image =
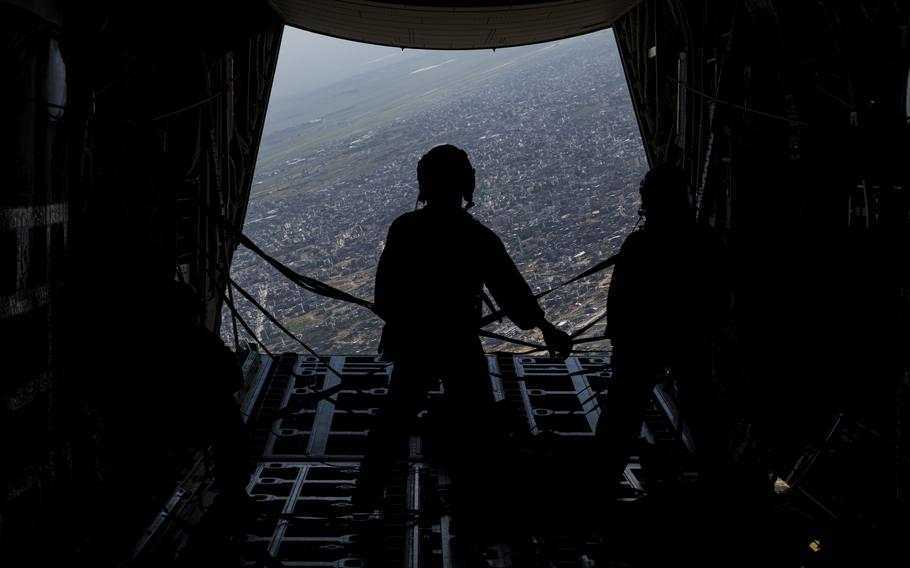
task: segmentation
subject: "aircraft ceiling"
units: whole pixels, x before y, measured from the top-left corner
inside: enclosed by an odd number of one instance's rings
[[[642,0],[562,0],[543,2],[515,2],[497,5],[490,2],[466,1],[421,1],[406,3],[395,3],[379,0],[270,0],[271,4],[290,26],[339,38],[375,44],[407,48],[430,49],[486,49],[531,44],[570,37],[607,28],[618,18]]]

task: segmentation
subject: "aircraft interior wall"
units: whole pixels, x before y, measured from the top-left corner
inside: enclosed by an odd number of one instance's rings
[[[895,2],[724,2],[653,0],[642,3],[614,26],[649,160],[681,163],[689,175],[699,218],[716,226],[727,240],[735,268],[734,320],[728,350],[734,362],[722,377],[732,404],[747,419],[781,476],[787,473],[806,446],[825,439],[840,412],[867,426],[893,444],[905,444],[907,409],[895,401],[906,400],[908,359],[908,198],[906,84],[908,69],[908,5]],[[906,484],[906,467],[901,474],[893,456],[883,460],[884,497],[896,495]]]
[[[76,548],[92,548],[84,539],[92,533],[136,530],[155,510],[157,492],[173,490],[168,483],[179,458],[163,455],[158,470],[137,472],[122,466],[141,452],[142,429],[152,430],[161,416],[143,417],[138,408],[129,422],[104,421],[105,407],[123,404],[150,390],[136,368],[167,353],[167,338],[154,335],[157,297],[178,266],[182,277],[199,292],[199,319],[216,330],[225,271],[235,246],[215,219],[220,213],[231,226],[242,226],[283,25],[262,2],[228,10],[214,2],[144,6],[107,2],[78,7],[57,2],[0,3],[3,85],[0,91],[0,299],[0,339],[5,367],[0,376],[0,565],[40,565],[70,557]],[[139,436],[134,444],[114,448],[129,435]]]

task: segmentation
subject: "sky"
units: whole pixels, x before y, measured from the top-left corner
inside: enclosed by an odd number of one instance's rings
[[[413,56],[413,50],[404,52],[398,48],[359,43],[321,35],[286,26],[284,30],[272,95],[277,100],[314,91],[322,87],[361,73],[371,67],[380,66],[385,62]]]
[[[430,52],[426,50],[403,50],[399,48],[353,42],[304,31],[287,25],[284,30],[275,80],[273,84],[272,99],[278,101],[311,92],[336,82],[390,63],[399,62],[404,59],[417,58]],[[448,51],[445,56],[452,57],[469,53],[474,57],[497,57],[493,50],[473,50],[469,51]],[[500,54],[510,48],[499,49]]]

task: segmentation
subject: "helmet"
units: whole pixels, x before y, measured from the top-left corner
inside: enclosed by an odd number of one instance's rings
[[[468,203],[467,207],[473,206],[472,198],[475,187],[475,171],[471,164],[465,151],[452,145],[446,144],[434,147],[419,160],[417,167],[417,173],[419,189],[418,201],[423,202],[432,201],[448,192],[457,192]]]
[[[687,182],[684,173],[676,166],[664,163],[653,167],[643,178],[640,187],[642,207],[645,216],[651,220],[660,219],[676,218],[687,215],[690,211]]]

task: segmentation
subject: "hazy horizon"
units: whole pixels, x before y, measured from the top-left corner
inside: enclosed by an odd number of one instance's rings
[[[347,80],[355,78],[409,62],[414,62],[414,68],[406,74],[410,76],[424,73],[454,62],[463,69],[480,67],[489,64],[506,65],[530,53],[560,44],[571,45],[588,40],[594,35],[612,36],[612,30],[603,30],[567,39],[515,47],[477,50],[443,50],[407,49],[354,42],[285,26],[265,126],[265,136],[286,126],[285,120],[295,115],[319,110],[303,104],[311,102],[313,97]],[[411,77],[401,77],[405,81]]]
[[[381,66],[382,62],[393,58],[397,55],[408,57],[414,50],[403,51],[398,48],[374,45],[345,40],[301,30],[287,25],[284,29],[272,93],[272,101],[278,101],[294,96],[308,93],[361,73],[371,66],[376,67]]]

